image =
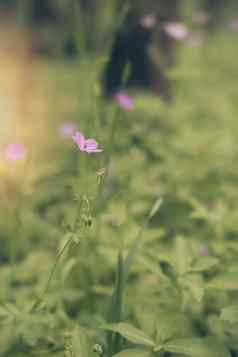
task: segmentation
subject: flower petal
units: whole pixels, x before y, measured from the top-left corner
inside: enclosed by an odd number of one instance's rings
[[[188,36],[189,32],[187,27],[183,23],[175,22],[169,22],[164,25],[164,29],[167,34],[167,35],[176,40],[181,40],[185,39]]]
[[[72,137],[72,138],[74,141],[78,146],[81,151],[85,151],[85,143],[86,141],[84,135],[80,132],[76,132]]]
[[[103,151],[102,150],[98,148],[98,144],[96,140],[94,139],[87,139],[85,142],[85,151],[89,153],[99,152]]]
[[[115,95],[115,99],[121,108],[122,108],[126,111],[132,111],[134,107],[134,105],[133,98],[126,93],[127,92],[121,91]]]

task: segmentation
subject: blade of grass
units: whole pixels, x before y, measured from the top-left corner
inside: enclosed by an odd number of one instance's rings
[[[137,236],[132,244],[124,263],[124,284],[126,283],[130,270],[141,246],[142,245],[144,233],[149,223],[154,216],[159,210],[161,206],[162,202],[162,198],[159,198],[152,207],[147,216],[144,223],[139,231]]]
[[[124,284],[123,285],[124,278],[124,274],[123,257],[121,252],[120,250],[118,257],[117,270],[117,274],[115,286],[112,296],[111,301],[110,309],[108,318],[108,322],[113,323],[117,323],[121,321],[122,309],[122,304]],[[107,338],[108,344],[108,352],[109,356],[111,356],[119,351],[120,351],[121,339],[120,335],[116,333],[112,332],[108,332]]]

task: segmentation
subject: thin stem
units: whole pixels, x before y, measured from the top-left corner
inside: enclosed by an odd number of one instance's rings
[[[118,108],[116,108],[114,113],[113,120],[111,128],[111,132],[109,137],[109,141],[107,153],[108,153],[106,157],[106,165],[105,165],[108,169],[111,159],[113,146],[116,130],[118,122],[119,112],[118,113]]]
[[[100,207],[103,203],[103,199],[102,197],[103,191],[108,181],[109,169],[112,156],[113,146],[116,131],[118,122],[119,114],[118,108],[116,108],[114,113],[113,118],[109,139],[106,157],[105,158],[105,164],[104,166],[106,170],[105,171],[104,179],[102,180],[98,186],[98,190],[96,200],[95,211],[98,212]]]
[[[12,281],[15,277],[15,274],[17,258],[18,244],[18,240],[20,239],[21,227],[21,214],[20,205],[21,201],[19,199],[19,203],[18,201],[15,208],[15,226],[14,232],[16,239],[14,239],[13,235],[11,238],[10,244],[9,255],[12,273]]]
[[[61,258],[67,249],[73,241],[73,234],[67,241],[57,256],[54,264],[48,279],[45,287],[42,293],[37,299],[33,305],[30,311],[31,312],[32,312],[37,308],[38,308],[44,299],[44,298],[47,293],[51,283],[52,279],[57,268],[59,262]]]

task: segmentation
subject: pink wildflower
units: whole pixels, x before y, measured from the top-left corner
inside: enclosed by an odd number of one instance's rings
[[[61,136],[66,138],[68,137],[72,137],[72,136],[76,131],[76,125],[74,123],[70,122],[66,122],[60,126],[59,131],[61,135]]]
[[[129,96],[126,92],[122,91],[120,91],[115,95],[115,99],[121,108],[128,112],[133,110],[134,106],[134,103],[132,97]]]
[[[73,140],[79,148],[80,150],[81,151],[89,153],[95,153],[102,152],[103,150],[98,148],[98,144],[96,140],[94,139],[85,139],[84,135],[82,133],[78,132],[76,132],[72,137]]]
[[[165,24],[164,29],[167,34],[167,35],[176,40],[181,40],[185,39],[188,35],[189,33],[188,29],[184,24],[176,22],[167,22],[169,23]]]
[[[144,16],[140,19],[140,24],[143,28],[148,29],[149,29],[153,28],[156,24],[156,16],[152,14],[148,14]]]
[[[23,160],[26,158],[27,154],[27,150],[25,146],[23,144],[19,143],[11,143],[13,144],[9,144],[5,149],[4,154],[6,160],[11,161],[16,161]]]

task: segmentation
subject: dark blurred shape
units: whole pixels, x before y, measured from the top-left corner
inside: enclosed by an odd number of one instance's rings
[[[99,0],[79,0],[79,2],[81,6],[82,9],[86,11],[94,11],[96,7],[96,6],[100,5],[97,3],[101,1]]]
[[[31,13],[30,20],[33,26],[41,26],[47,23],[57,22],[57,14],[54,7],[51,4],[48,0],[39,0],[41,1],[34,0],[33,2],[32,0]]]
[[[166,102],[170,102],[172,97],[171,91],[170,82],[166,74],[166,68],[175,63],[175,41],[167,35],[164,29],[164,25],[168,22],[177,20],[179,16],[180,0],[159,0],[156,6],[156,12],[152,14],[148,13],[143,16],[139,14],[136,7],[132,7],[124,21],[116,33],[109,59],[104,72],[103,83],[104,92],[106,96],[112,96],[123,87],[134,87],[138,88],[149,89],[163,98]],[[149,52],[150,47],[154,40],[156,32],[157,34],[157,46],[163,59],[163,66],[155,64]],[[129,75],[124,75],[128,68]]]
[[[168,101],[170,98],[170,93],[168,80],[161,72],[160,68],[154,64],[148,52],[152,39],[154,28],[149,28],[143,27],[133,13],[129,13],[124,23],[117,33],[113,45],[109,60],[106,66],[104,77],[104,92],[106,96],[112,96],[123,86],[129,87],[152,88],[157,93],[162,96]],[[128,67],[128,76],[124,73]]]

